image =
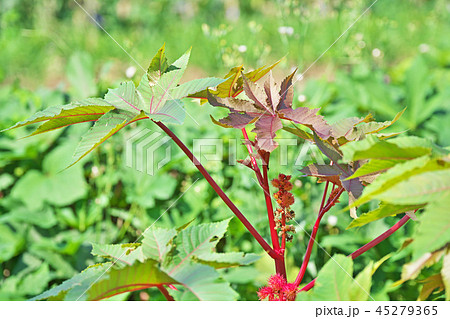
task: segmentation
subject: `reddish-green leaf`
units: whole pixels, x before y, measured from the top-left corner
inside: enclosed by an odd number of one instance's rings
[[[278,116],[262,115],[255,123],[255,128],[251,131],[257,134],[257,140],[259,148],[263,150],[268,152],[272,152],[278,145],[278,144],[274,139],[276,135],[276,132],[282,128],[282,123]]]
[[[301,124],[306,126],[313,130],[319,136],[323,139],[327,139],[330,137],[331,129],[330,125],[325,121],[321,115],[317,115],[318,109],[311,109],[307,107],[300,107],[295,109],[288,108],[280,110],[281,118],[293,121],[295,123]]]
[[[144,289],[161,285],[178,284],[179,282],[168,275],[163,271],[158,268],[158,262],[150,259],[143,263],[137,262],[131,265],[120,268],[112,268],[90,287],[86,293],[88,296],[88,300],[100,300],[119,294],[126,292]]]

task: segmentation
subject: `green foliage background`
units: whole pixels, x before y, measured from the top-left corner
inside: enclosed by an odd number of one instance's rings
[[[133,57],[135,62],[72,1],[50,1],[8,0],[0,3],[0,129],[6,128],[45,107],[91,96],[100,96],[128,76],[137,81],[143,73],[136,61],[145,68],[156,50],[165,42],[169,58],[174,59],[193,46],[192,58],[183,81],[204,76],[222,77],[230,67],[242,64],[248,69],[270,64],[288,54],[274,72],[278,79],[297,66],[301,72],[308,68],[372,2],[368,1],[194,1],[93,1],[79,2],[114,39]],[[86,124],[21,140],[29,132],[26,127],[0,134],[0,300],[20,300],[30,298],[61,282],[100,260],[90,254],[92,243],[105,244],[132,242],[154,221],[158,227],[179,227],[193,220],[193,224],[223,220],[233,216],[184,156],[172,147],[172,161],[151,177],[125,166],[123,157],[124,135],[115,136],[76,166],[64,171],[81,136],[90,125]],[[449,77],[450,55],[448,7],[444,1],[379,1],[296,84],[295,105],[322,107],[322,113],[330,123],[351,116],[362,116],[371,111],[378,121],[390,120],[406,106],[407,111],[391,130],[429,138],[441,146],[450,146],[450,100]],[[406,228],[353,262],[353,270],[356,275],[372,261],[392,253],[391,257],[380,266],[372,281],[372,296],[377,300],[416,300],[422,285],[415,280],[396,287],[392,283],[400,279],[402,266],[412,259],[406,251],[396,252],[416,226],[410,222]],[[316,246],[305,280],[312,279],[334,253],[348,254],[387,229],[396,219],[387,218],[358,229],[344,230],[352,220],[347,213],[340,213],[338,206],[327,214],[338,217],[323,221],[317,240],[324,250]],[[222,161],[206,162],[206,167],[248,218],[268,238],[266,215],[262,195],[249,170],[242,166],[228,166],[228,158]],[[293,175],[296,219],[306,230],[311,229],[319,204],[323,185],[301,174],[293,164],[299,152],[288,149],[289,166],[272,165],[270,174],[274,177],[280,172]],[[209,117],[215,110],[186,101],[186,111],[194,116],[200,127],[188,116],[184,125],[172,128],[191,147],[193,138],[223,138],[227,150],[230,138],[240,138],[239,131],[223,129],[212,124]],[[254,265],[220,271],[224,277],[240,295],[239,300],[257,300],[256,291],[274,271],[272,261],[264,256]],[[243,251],[264,254],[237,220],[232,219],[226,236],[217,245],[218,252]],[[293,280],[306,248],[308,236],[299,229],[288,249],[289,280]],[[157,290],[150,289],[144,294],[137,292],[119,297],[135,300],[163,298]],[[424,270],[418,280],[434,273],[432,266]],[[358,214],[376,208],[370,203],[362,206]],[[238,145],[238,157],[245,157],[245,150]],[[193,184],[192,188],[172,206],[170,205]],[[438,294],[428,298],[443,298]]]

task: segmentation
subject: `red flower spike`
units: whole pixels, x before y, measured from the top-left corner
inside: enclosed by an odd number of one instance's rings
[[[298,291],[297,286],[293,283],[287,283],[283,288],[283,294],[287,301],[295,301]]]
[[[260,300],[264,300],[265,298],[269,297],[269,300],[272,300],[274,296],[272,289],[273,288],[267,287],[262,287],[258,292],[258,296]]]
[[[281,292],[286,283],[286,281],[283,276],[282,276],[278,274],[274,275],[269,278],[268,283],[269,287],[271,287],[273,291],[277,293]]]
[[[284,277],[278,274],[277,274],[270,277],[268,281],[268,286],[261,288],[258,292],[258,296],[260,300],[265,300],[267,297],[269,301],[294,301],[298,292],[297,286],[293,283],[287,283]]]

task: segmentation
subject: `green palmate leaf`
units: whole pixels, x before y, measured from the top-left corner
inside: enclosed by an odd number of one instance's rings
[[[210,77],[208,78],[196,79],[182,84],[174,88],[170,93],[171,99],[180,99],[188,96],[195,93],[206,89],[211,87],[215,87],[224,82],[226,80],[217,78]]]
[[[379,199],[390,203],[399,204],[419,204],[438,200],[443,196],[450,196],[450,169],[445,170],[438,170],[415,175],[399,183],[394,188],[376,195]]]
[[[328,260],[327,262],[319,272],[312,293],[312,300],[319,301],[346,301],[350,300],[350,292],[353,280],[352,273],[353,275],[353,262],[351,258],[343,255],[334,255],[332,259]]]
[[[115,108],[129,112],[133,114],[139,114],[144,107],[143,102],[139,95],[136,92],[136,88],[134,82],[130,81],[120,83],[119,87],[115,89],[109,89],[105,96],[105,100],[115,107]]]
[[[233,267],[235,266],[248,265],[257,261],[261,256],[254,254],[246,254],[238,252],[232,252],[230,253],[206,253],[200,254],[194,259],[199,263],[208,265],[216,269]]]
[[[135,115],[129,112],[116,109],[105,114],[98,120],[82,138],[74,154],[71,166],[75,164],[110,137],[129,124],[135,121],[146,118],[146,116],[142,113]]]
[[[111,265],[110,263],[104,263],[106,264],[96,265],[88,268],[82,272],[69,279],[65,281],[61,284],[31,299],[32,300],[72,300],[85,299],[86,297],[84,294],[94,281],[98,279]]]
[[[199,262],[215,266],[227,267],[234,266],[236,263],[247,264],[254,260],[253,254],[248,257],[240,255],[230,254],[220,254],[216,253],[214,248],[219,240],[225,233],[229,220],[216,223],[193,226],[181,230],[176,240],[176,245],[178,254],[174,256],[170,266],[167,266],[167,273],[178,281],[184,285],[185,291],[177,297],[182,300],[232,300],[237,297],[236,293],[229,287],[229,284],[220,279],[219,275],[212,267],[205,265],[194,264],[194,262]]]
[[[95,120],[114,108],[107,102],[101,99],[87,99],[82,101],[66,105],[51,107],[38,112],[26,120],[18,123],[11,127],[2,131],[4,131],[32,124],[52,120],[49,122],[45,123],[30,135],[35,135],[69,125],[83,122]]]
[[[125,292],[139,290],[151,287],[172,284],[176,284],[180,283],[158,268],[158,262],[153,260],[146,260],[144,263],[136,262],[134,264],[125,266],[121,268],[112,268],[94,284],[89,289],[86,293],[88,297],[87,300],[101,300]]]
[[[171,99],[171,90],[175,88],[178,84],[182,77],[186,69],[189,60],[190,54],[190,49],[187,52],[172,64],[169,71],[161,75],[158,81],[155,85],[151,85],[148,81],[142,80],[138,88],[141,93],[148,90],[147,86],[150,87],[151,94],[143,94],[143,96],[150,100],[149,106],[150,108],[150,113],[156,112],[162,107],[163,107],[166,101]]]
[[[410,137],[406,138],[400,138],[392,139],[388,141],[380,140],[376,137],[370,134],[366,139],[359,141],[349,143],[341,147],[344,155],[344,161],[352,161],[364,159],[402,160],[407,160],[419,157],[425,155],[431,154],[432,146],[429,144],[421,143],[419,139]]]
[[[18,123],[10,128],[15,128],[39,122],[43,122],[32,135],[47,132],[70,125],[84,122],[95,121],[94,125],[82,139],[73,157],[72,166],[107,139],[127,125],[137,120],[148,119],[170,123],[180,124],[184,121],[185,113],[180,99],[198,91],[221,83],[225,80],[212,78],[202,79],[191,81],[177,86],[187,66],[190,54],[190,50],[169,66],[166,59],[163,46],[153,59],[146,74],[137,89],[132,81],[121,83],[118,88],[110,89],[105,96],[105,99],[93,98],[87,99],[67,105],[52,107],[37,113],[28,119]]]
[[[127,265],[131,265],[137,261],[143,262],[145,258],[140,244],[121,244],[111,245],[97,244],[93,244],[91,254],[97,256],[104,258],[109,259],[116,265],[122,266]]]
[[[181,231],[177,237],[177,248],[179,252],[178,257],[180,258],[179,262],[171,271],[180,267],[183,263],[188,262],[191,257],[212,253],[215,246],[220,238],[222,238],[226,231],[230,219],[221,222],[208,224],[203,224],[189,227]]]
[[[146,258],[150,258],[157,261],[162,263],[169,252],[173,248],[170,244],[173,239],[177,233],[177,231],[173,229],[169,229],[155,228],[151,227],[146,230],[143,234],[144,238],[142,242],[142,249],[144,254]]]
[[[369,294],[371,289],[372,283],[373,266],[373,262],[370,262],[355,278],[351,285],[349,293],[349,297],[351,301],[365,301],[369,300],[370,296]]]
[[[441,271],[442,280],[445,286],[446,292],[446,300],[449,301],[450,299],[450,250],[446,250],[446,253],[443,260],[443,265]]]
[[[362,195],[352,206],[357,206],[376,198],[380,194],[386,192],[397,184],[409,178],[414,175],[429,171],[433,171],[442,169],[447,166],[438,160],[431,160],[428,156],[424,156],[398,164],[376,178],[374,182],[367,186],[366,186]]]
[[[222,279],[214,268],[205,265],[193,264],[183,264],[183,266],[168,274],[179,282],[183,284],[184,288],[183,291],[171,293],[173,294],[176,300],[187,301],[199,300],[202,301],[215,301],[219,300],[224,301],[231,301],[237,299],[238,295],[230,286],[229,284]]]
[[[386,160],[372,159],[367,163],[362,165],[354,174],[349,177],[348,178],[348,179],[360,177],[379,173],[383,172],[399,163],[404,162],[401,160]]]
[[[164,74],[169,67],[166,56],[165,55],[165,44],[163,44],[163,45],[158,51],[152,60],[148,68],[147,73],[148,81],[151,83],[156,83],[159,78],[160,78],[162,74]]]
[[[402,115],[405,112],[406,108],[400,112],[396,115],[392,121],[378,122],[371,121],[365,120],[358,123],[353,129],[349,130],[343,135],[347,140],[351,141],[362,136],[369,134],[374,134],[379,132],[387,128],[396,122]]]
[[[415,235],[414,242],[410,245],[413,252],[414,259],[416,259],[428,252],[432,252],[442,247],[450,242],[450,214],[448,214],[448,209],[450,206],[450,197],[448,193],[443,195],[440,199],[432,202],[427,205],[425,212],[420,215],[419,220],[420,223]]]
[[[378,208],[367,213],[363,214],[359,217],[351,222],[347,229],[355,227],[360,227],[377,220],[390,216],[394,216],[398,214],[406,212],[411,211],[424,207],[424,205],[399,205],[385,204],[381,204]]]
[[[185,110],[183,109],[181,100],[170,100],[166,101],[163,107],[157,111],[153,113],[149,113],[145,112],[145,115],[155,121],[159,121],[167,123],[182,124],[184,121],[186,114]]]

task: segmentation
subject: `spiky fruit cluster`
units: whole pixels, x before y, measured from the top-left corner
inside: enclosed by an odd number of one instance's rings
[[[330,194],[329,198],[332,199],[333,199],[337,197],[339,192],[339,188],[337,188],[333,190],[332,191]],[[332,201],[332,206],[336,205],[334,204],[341,202],[337,199],[333,200],[335,201]]]
[[[274,193],[274,197],[276,200],[279,207],[278,207],[274,213],[275,216],[276,228],[280,232],[277,234],[281,237],[284,233],[286,236],[286,240],[291,241],[294,236],[288,232],[295,233],[295,227],[292,225],[286,225],[286,221],[287,222],[291,220],[295,217],[295,212],[289,208],[294,202],[294,197],[291,191],[293,186],[290,181],[291,177],[290,175],[279,174],[278,179],[272,180],[272,185],[280,190],[278,192]]]
[[[270,277],[268,281],[268,286],[262,287],[258,292],[259,299],[262,300],[268,298],[269,301],[294,301],[298,292],[296,285],[292,283],[287,283],[284,277],[278,274],[277,274]]]

